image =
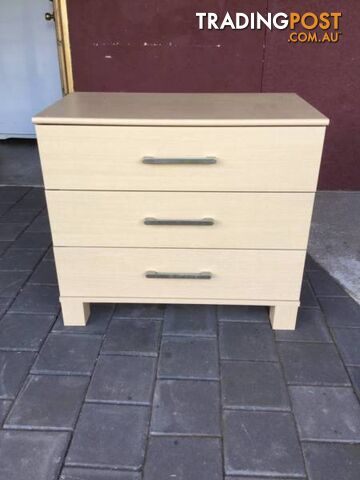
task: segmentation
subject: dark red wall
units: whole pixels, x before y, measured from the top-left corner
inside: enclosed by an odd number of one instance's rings
[[[327,133],[319,184],[319,189],[360,189],[360,0],[354,0],[209,0],[68,0],[69,24],[75,87],[76,91],[226,92],[295,91],[331,118],[331,124]],[[338,44],[325,45],[313,44],[292,45],[287,42],[289,31],[233,31],[197,30],[196,11],[212,11],[221,15],[227,11],[234,12],[301,11],[342,11],[341,29],[343,36]]]

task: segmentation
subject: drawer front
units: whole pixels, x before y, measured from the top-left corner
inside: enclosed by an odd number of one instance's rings
[[[305,255],[305,251],[225,250],[161,249],[89,248],[55,247],[55,256],[61,296],[98,297],[156,298],[211,299],[279,300],[297,301],[299,297]],[[168,276],[173,278],[162,278]]]
[[[164,247],[199,248],[306,249],[314,195],[310,193],[257,193],[125,192],[47,191],[47,200],[52,230],[54,246],[121,247]]]
[[[315,191],[322,150],[325,127],[138,127],[37,125],[37,134],[46,189],[125,190],[236,191]]]

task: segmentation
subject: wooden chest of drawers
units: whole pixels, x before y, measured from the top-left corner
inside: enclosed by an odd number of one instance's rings
[[[325,131],[329,120],[295,94],[137,94],[73,93],[33,118],[36,126],[51,226],[64,322],[68,325],[85,325],[91,302],[136,302],[268,305],[273,329],[291,329],[295,327],[308,235]]]

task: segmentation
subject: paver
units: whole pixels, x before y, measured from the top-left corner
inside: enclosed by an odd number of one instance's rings
[[[161,324],[158,320],[138,319],[127,319],[113,318],[110,324],[106,338],[102,349],[102,353],[111,354],[139,354],[152,356],[156,356],[158,351]]]
[[[184,480],[222,480],[222,464],[221,445],[219,439],[209,438],[171,437],[151,437],[149,441],[148,451],[144,471],[144,480],[167,480],[171,479]]]
[[[61,467],[67,446],[70,438],[68,432],[51,432],[9,431],[2,430],[0,433],[0,478],[6,480],[57,480]]]
[[[329,331],[326,325],[324,315],[319,309],[307,308],[299,308],[296,329],[292,331],[284,330],[275,331],[275,337],[277,341],[286,342],[286,341],[293,342],[306,342],[327,343],[331,343],[332,341]]]
[[[349,365],[360,366],[360,329],[338,328],[334,328],[332,331],[335,338],[335,341],[339,349],[343,359],[345,365]]]
[[[333,344],[319,344],[282,342],[278,345],[281,360],[283,365],[286,379],[288,384],[295,385],[350,385],[349,379],[342,362]]]
[[[298,440],[295,425],[291,414],[282,412],[237,411],[229,410],[224,412],[224,447],[225,469],[226,474],[231,475],[266,476],[305,476],[302,454]]]
[[[78,374],[89,375],[92,373],[96,359],[98,355],[102,340],[102,336],[94,335],[58,334],[53,333],[48,336],[32,369],[32,373],[73,374]]]
[[[310,443],[303,443],[303,448],[307,469],[309,476],[309,480],[358,480],[360,473],[360,444],[350,444]]]
[[[150,357],[120,356],[106,356],[99,357],[86,397],[88,401],[115,403],[127,403],[150,404],[152,396],[153,386],[155,374],[156,359]]]
[[[17,398],[9,414],[5,423],[5,428],[22,429],[28,429],[71,430],[74,426],[84,398],[89,381],[87,377],[81,376],[70,376],[30,375],[24,387]]]
[[[1,427],[9,410],[12,403],[10,400],[0,400],[0,427]]]
[[[26,231],[20,235],[14,243],[13,246],[16,248],[34,248],[42,250],[46,250],[51,244],[51,237],[50,233],[34,233]]]
[[[27,223],[1,223],[0,221],[0,240],[3,241],[12,241],[16,239],[23,230],[27,227]]]
[[[55,316],[51,315],[6,313],[0,322],[0,349],[15,350],[21,350],[38,351],[50,330],[55,320]]]
[[[15,186],[2,186],[0,189],[0,203],[13,203],[13,204],[19,201],[30,189],[29,187]]]
[[[217,329],[216,314],[215,307],[203,305],[168,305],[165,312],[163,335],[189,335],[212,336],[216,336]]]
[[[217,340],[214,338],[192,337],[186,336],[168,336],[163,338],[161,346],[159,364],[159,370],[158,374],[160,378],[169,378],[210,379],[219,379],[219,365]]]
[[[116,471],[108,470],[87,468],[65,467],[62,471],[59,480],[141,480],[141,473],[127,472]]]
[[[269,325],[244,323],[226,322],[220,323],[220,355],[222,359],[252,360],[269,361],[278,361],[275,346],[274,337]]]
[[[325,314],[329,326],[334,327],[355,327],[360,328],[360,305],[351,298],[347,297],[342,298],[340,297],[329,298],[321,297],[320,302],[321,306]]]
[[[220,410],[219,383],[212,381],[175,380],[159,380],[156,385],[155,389],[153,410],[151,426],[151,432],[155,434],[162,434],[211,435],[216,436],[220,435]]]
[[[35,356],[34,352],[0,351],[0,370],[1,374],[0,389],[0,399],[14,399],[20,389],[25,378],[34,360]]]
[[[306,274],[302,284],[300,300],[301,306],[304,307],[319,308],[319,305],[314,293],[308,280]]]
[[[65,463],[74,466],[87,466],[97,468],[122,469],[139,470],[144,460],[146,437],[149,418],[149,408],[142,406],[93,404],[85,404],[82,409]]]
[[[358,396],[358,397],[360,401],[360,367],[348,367],[348,371],[353,385],[354,390]]]
[[[234,321],[242,322],[269,323],[269,315],[267,307],[255,306],[249,306],[227,305],[218,305],[218,319],[221,321]]]
[[[19,249],[10,247],[0,259],[0,270],[6,270],[21,271],[26,270],[31,271],[36,265],[40,259],[42,257],[43,253],[37,249]]]
[[[300,435],[301,440],[326,441],[351,442],[360,442],[360,406],[351,388],[341,387],[303,387],[298,386],[290,388],[294,412]]]
[[[317,271],[309,271],[307,274],[310,279],[311,284],[315,292],[318,297],[327,296],[334,296],[347,297],[346,293],[340,285],[340,284],[333,279],[327,272],[323,270]]]
[[[222,393],[224,408],[242,408],[272,410],[290,410],[289,399],[284,379],[279,364],[275,363],[236,361],[223,361],[221,367]]]
[[[29,276],[31,272],[29,271],[6,271],[0,270],[0,295],[4,297],[15,297],[18,292]]]
[[[37,267],[32,275],[29,280],[29,284],[52,285],[57,285],[57,276],[54,262],[42,261]]]
[[[115,309],[114,316],[116,318],[138,318],[159,319],[163,319],[165,309],[165,305],[157,304],[129,304],[126,303],[122,304],[118,304]]]
[[[22,313],[32,313],[55,314],[59,311],[59,292],[57,287],[44,285],[32,285],[28,284],[20,293],[12,305],[10,310],[13,312]]]

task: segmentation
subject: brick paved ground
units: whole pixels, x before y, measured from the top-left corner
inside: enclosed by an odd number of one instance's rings
[[[264,308],[142,305],[96,305],[87,328],[64,328],[59,313],[58,292],[43,190],[13,187],[0,189],[0,431],[0,480],[13,480],[246,480],[307,478],[311,480],[358,480],[360,476],[360,408],[356,395],[360,395],[360,308],[325,271],[308,258],[297,330],[293,332],[272,332]]]

